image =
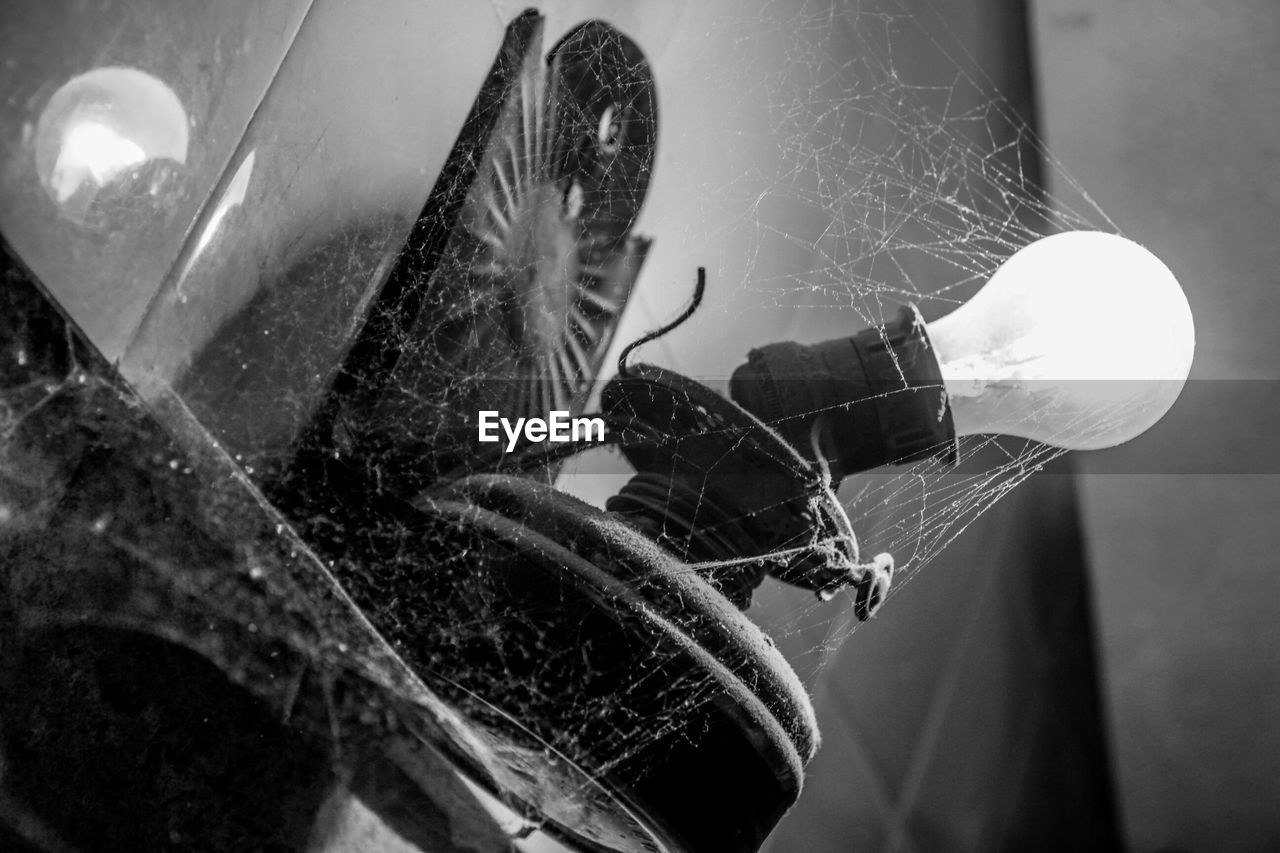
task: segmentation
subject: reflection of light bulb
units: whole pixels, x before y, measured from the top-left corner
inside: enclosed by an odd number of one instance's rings
[[[121,172],[146,160],[147,156],[141,147],[129,139],[121,136],[112,127],[88,121],[74,126],[68,130],[49,179],[55,202],[64,203],[83,185],[91,181],[98,186],[110,183]]]
[[[1096,449],[1126,442],[1151,426],[1173,405],[1188,375],[1194,349],[1193,321],[1186,298],[1171,272],[1149,251],[1123,237],[1097,232],[1070,232],[1047,237],[1025,247],[1008,259],[979,293],[959,309],[926,327],[946,385],[956,434],[997,433],[1021,436],[1072,449]]]
[[[37,170],[45,190],[63,216],[83,226],[89,221],[94,207],[110,210],[110,201],[137,201],[148,207],[164,207],[170,200],[159,198],[154,188],[137,184],[137,178],[151,168],[153,181],[165,169],[174,170],[187,160],[190,128],[187,113],[174,91],[160,79],[134,68],[111,66],[94,69],[74,77],[53,93],[37,121],[34,144]],[[120,221],[102,222],[102,226],[120,228]]]

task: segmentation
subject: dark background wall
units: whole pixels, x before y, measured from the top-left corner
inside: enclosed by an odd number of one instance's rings
[[[1082,514],[1102,653],[1106,715],[1126,836],[1134,849],[1268,850],[1280,840],[1280,630],[1274,613],[1280,597],[1280,473],[1275,445],[1280,369],[1280,279],[1280,7],[1268,0],[1126,0],[1033,0],[1031,7],[1042,128],[1053,153],[1119,226],[1161,256],[1181,278],[1197,322],[1197,355],[1189,387],[1166,421],[1131,446],[1079,458]],[[1067,196],[1071,189],[1059,181],[1051,188]]]

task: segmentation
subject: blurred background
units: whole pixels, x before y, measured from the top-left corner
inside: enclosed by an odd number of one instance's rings
[[[781,851],[1062,849],[1271,850],[1280,842],[1280,629],[1272,614],[1280,600],[1280,461],[1270,441],[1280,411],[1276,225],[1280,218],[1280,11],[1271,0],[1023,0],[660,2],[546,2],[546,46],[583,19],[603,17],[635,39],[655,69],[660,103],[659,161],[638,231],[655,238],[614,349],[672,317],[687,300],[697,265],[709,268],[708,300],[691,322],[642,351],[641,357],[699,378],[724,380],[752,346],[783,339],[817,341],[858,330],[910,297],[932,318],[962,302],[1018,240],[1048,222],[1118,230],[1152,249],[1181,279],[1197,321],[1198,357],[1182,400],[1149,434],[1117,450],[1064,457],[950,526],[922,509],[919,536],[934,545],[874,620],[852,632],[845,601],[819,605],[798,592],[767,584],[749,614],[768,628],[813,691],[825,740],[799,802],[769,844]],[[281,2],[269,4],[31,3],[0,16],[0,229],[101,350],[138,386],[174,382],[221,321],[248,302],[265,269],[292,264],[317,236],[372,222],[385,247],[404,241],[520,3],[384,2],[375,15],[344,2]],[[128,189],[48,143],[68,119],[125,89],[139,129],[128,141],[84,139],[130,166]],[[869,547],[949,482],[933,474],[920,496],[901,472],[850,481],[842,493]],[[605,456],[567,473],[564,486],[596,501],[618,488],[624,467]],[[1007,445],[972,445],[956,481],[1009,460]],[[898,512],[867,505],[866,494],[897,496]],[[1081,329],[1081,346],[1106,346]]]

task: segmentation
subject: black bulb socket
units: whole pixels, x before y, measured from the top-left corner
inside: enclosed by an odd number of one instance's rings
[[[934,457],[954,464],[956,456],[955,430],[939,364],[930,342],[922,316],[916,307],[908,304],[886,325],[867,328],[857,334],[810,345],[782,341],[749,351],[748,361],[735,370],[729,383],[732,400],[776,430],[803,455],[813,460],[819,453],[828,463],[833,480],[890,464],[907,464]]]

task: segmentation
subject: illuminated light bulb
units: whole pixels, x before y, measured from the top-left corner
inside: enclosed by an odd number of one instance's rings
[[[1194,326],[1188,302],[1175,277],[1155,255],[1130,240],[1111,234],[1081,231],[1058,234],[1030,243],[1007,260],[975,297],[952,313],[926,326],[942,373],[957,434],[995,433],[1026,437],[1068,449],[1085,450],[1114,446],[1136,437],[1158,421],[1175,402],[1188,376],[1194,352]]]
[[[803,452],[824,457],[835,477],[888,464],[911,462],[930,457],[954,457],[957,435],[988,433],[1014,435],[1073,450],[1107,448],[1138,436],[1167,413],[1186,382],[1194,351],[1194,325],[1186,298],[1171,272],[1152,253],[1125,238],[1098,232],[1069,232],[1040,239],[1012,255],[973,299],[946,317],[926,325],[916,309],[905,309],[897,319],[853,336],[808,346],[779,342],[753,351],[731,380],[730,391],[736,402],[778,430]]]

